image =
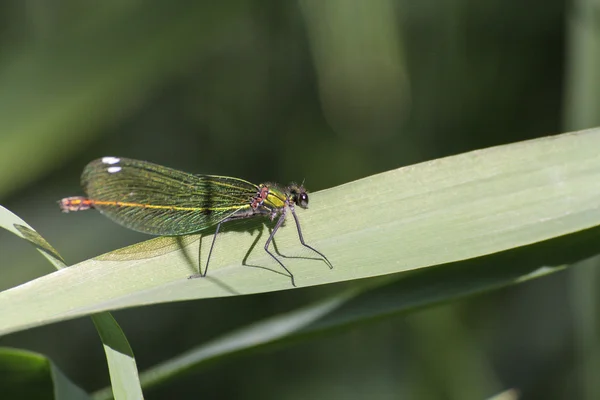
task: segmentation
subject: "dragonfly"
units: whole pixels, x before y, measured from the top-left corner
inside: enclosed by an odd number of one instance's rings
[[[162,236],[176,236],[192,234],[216,225],[204,272],[190,277],[206,276],[216,239],[223,223],[231,221],[255,217],[266,217],[276,221],[263,249],[279,264],[291,279],[292,286],[296,287],[294,276],[279,258],[270,250],[269,246],[289,213],[294,217],[300,244],[319,255],[331,270],[333,265],[324,254],[305,242],[295,207],[308,209],[309,197],[303,185],[291,184],[285,187],[275,183],[262,183],[257,185],[238,178],[214,175],[202,175],[192,174],[149,162],[112,156],[98,159],[89,163],[82,172],[81,183],[86,196],[74,196],[61,199],[59,203],[62,212],[70,212],[95,209],[115,222],[127,228],[148,234]]]

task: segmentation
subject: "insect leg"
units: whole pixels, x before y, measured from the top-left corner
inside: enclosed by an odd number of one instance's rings
[[[321,256],[329,267],[330,269],[334,269],[332,264],[327,258],[324,254],[307,244],[305,242],[303,238],[299,221],[295,212],[293,208],[290,208],[292,214],[294,218],[297,228],[299,239],[302,245],[308,248],[316,253]]]
[[[296,287],[293,274],[289,271],[281,261],[269,250],[269,246],[275,235],[277,231],[285,220],[285,211],[280,217],[273,229],[270,235],[265,244],[264,249],[281,267],[287,272],[291,279],[291,282],[294,287]]]
[[[217,236],[219,232],[222,223],[226,222],[230,220],[231,219],[227,218],[218,223],[215,231],[209,252],[205,268],[205,272],[202,274],[201,270],[199,270],[200,276],[205,277],[207,273],[208,268],[211,256]],[[199,256],[199,260],[200,262],[200,258]]]

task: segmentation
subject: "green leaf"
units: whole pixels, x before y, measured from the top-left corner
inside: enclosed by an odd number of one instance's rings
[[[107,358],[111,381],[111,388],[112,396],[117,399],[143,399],[143,395],[138,374],[137,366],[133,352],[122,330],[110,313],[106,312],[92,316],[94,324],[102,340],[103,345]]]
[[[110,313],[102,313],[91,316],[102,340],[109,368],[112,386],[111,390],[116,398],[143,398],[137,367],[133,353],[125,336],[119,325]],[[63,259],[45,239],[23,220],[5,208],[0,205],[0,226],[31,243],[59,270],[65,267]],[[66,380],[61,373],[58,378]]]
[[[565,270],[565,264],[580,258],[589,257],[597,251],[597,244],[600,237],[600,227],[489,256],[423,269],[410,273],[363,281],[352,288],[308,306],[252,324],[192,349],[141,374],[142,385],[146,389],[159,385],[187,373],[239,354],[278,347],[283,343],[295,342],[319,334],[323,334],[426,307],[524,282]],[[97,400],[110,398],[110,387],[93,394]]]
[[[336,268],[330,271],[322,260],[305,259],[314,256],[299,245],[293,224],[289,223],[277,235],[278,250],[287,255],[301,258],[285,258],[286,265],[294,272],[298,286],[309,286],[402,272],[486,255],[572,233],[600,224],[600,210],[598,206],[600,173],[600,129],[594,129],[466,153],[386,172],[311,195],[311,209],[298,213],[307,242],[326,254]],[[212,238],[208,233],[181,238],[159,238],[126,248],[54,273],[0,293],[0,333],[6,333],[102,311],[164,302],[291,289],[289,278],[281,274],[274,261],[256,244],[265,242],[267,230],[258,228],[250,232],[241,229],[229,230],[219,236],[207,279],[186,279],[198,266],[198,238],[201,237],[202,265]],[[249,264],[263,268],[251,268],[241,265],[244,258]],[[76,214],[64,217],[76,218]]]
[[[65,262],[55,249],[40,235],[29,225],[19,217],[2,206],[0,204],[0,227],[5,229],[19,237],[26,240],[36,247],[40,253],[52,263],[56,269],[61,269],[65,267]]]
[[[39,354],[22,350],[7,348],[0,348],[0,391],[2,398],[13,399],[90,399],[89,395],[69,380],[52,361]]]

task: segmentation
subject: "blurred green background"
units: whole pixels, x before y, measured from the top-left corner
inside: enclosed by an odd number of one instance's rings
[[[599,85],[600,9],[599,1],[474,1],[342,0],[190,2],[90,1],[11,1],[0,4],[0,201],[43,235],[71,264],[149,237],[123,229],[97,213],[62,215],[55,202],[62,197],[81,194],[78,175],[89,160],[108,155],[138,158],[191,172],[237,176],[253,181],[303,181],[312,192],[401,166],[471,150],[600,124]],[[410,398],[455,399],[486,398],[508,388],[518,388],[525,398],[594,398],[599,390],[581,353],[597,354],[598,341],[582,342],[580,330],[594,331],[596,274],[582,269],[558,274],[530,283],[405,316],[383,320],[276,351],[248,355],[218,364],[146,393],[147,398],[215,398]],[[113,313],[130,340],[141,370],[252,321],[292,309],[340,289],[342,284],[276,293],[155,306]],[[109,384],[103,350],[91,321],[85,317],[0,338],[0,345],[20,347],[47,354],[74,381],[90,392]],[[0,290],[54,271],[27,243],[0,231]],[[365,204],[365,213],[378,204]]]

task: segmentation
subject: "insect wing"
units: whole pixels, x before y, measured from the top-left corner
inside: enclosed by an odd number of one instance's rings
[[[246,181],[235,178],[207,175],[195,175],[147,162],[124,158],[106,157],[89,162],[82,173],[81,182],[94,207],[114,221],[128,228],[146,233],[158,235],[181,235],[195,232],[215,224],[242,209],[250,207],[250,203],[257,192],[258,187]]]

